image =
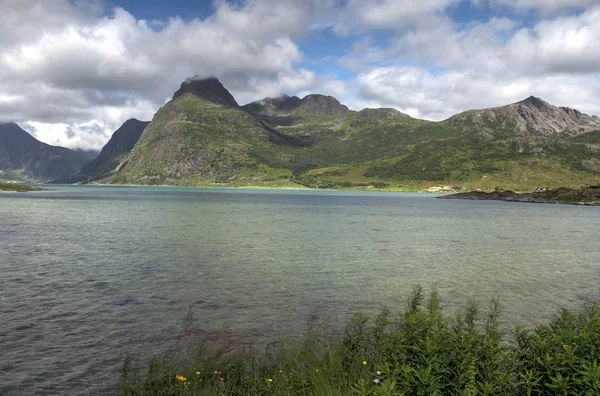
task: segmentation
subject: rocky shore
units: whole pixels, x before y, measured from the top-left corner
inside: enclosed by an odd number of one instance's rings
[[[482,192],[484,191],[473,191],[442,196],[437,197],[443,199],[458,199],[481,200],[498,200],[512,202],[539,203],[558,204],[584,205],[593,206],[600,206],[600,186],[591,186],[580,189],[559,188],[551,190],[540,190],[530,193],[517,193],[508,190],[504,191]]]
[[[38,188],[30,186],[13,183],[8,183],[0,182],[0,192],[20,192],[39,191],[43,191],[43,189]]]

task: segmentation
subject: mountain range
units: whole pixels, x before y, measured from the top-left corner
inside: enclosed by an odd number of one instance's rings
[[[417,188],[433,184],[460,184],[470,187],[493,185],[508,188],[524,189],[596,183],[600,180],[600,118],[583,114],[574,109],[554,106],[535,97],[501,107],[463,112],[440,122],[420,120],[390,108],[353,111],[331,96],[312,94],[301,98],[294,96],[267,98],[242,106],[216,78],[190,78],[183,82],[171,100],[160,109],[149,124],[135,120],[128,121],[118,130],[96,159],[61,180],[69,182],[193,185],[226,184],[231,185],[337,187],[383,186]]]
[[[48,145],[39,141],[14,123],[0,124],[0,179],[34,180],[41,181],[50,181],[73,173],[77,171],[90,160],[88,153],[71,150],[66,148]]]
[[[119,165],[130,152],[139,139],[145,128],[150,123],[134,119],[129,119],[118,129],[113,134],[108,143],[104,146],[99,154],[92,161],[88,163],[76,172],[68,175],[67,177],[57,178],[55,182],[68,184],[75,183],[79,183],[91,181],[111,172],[119,166]]]

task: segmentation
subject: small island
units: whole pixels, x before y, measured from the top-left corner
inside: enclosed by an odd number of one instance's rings
[[[0,182],[0,192],[24,192],[39,191],[43,191],[43,189],[25,185],[14,183],[10,183]]]
[[[437,197],[444,199],[494,200],[498,200],[512,202],[539,203],[581,205],[596,206],[600,206],[600,184],[593,186],[588,186],[578,189],[574,189],[561,187],[554,189],[539,189],[530,193],[518,193],[508,190],[498,190],[487,192],[478,190],[448,195]]]

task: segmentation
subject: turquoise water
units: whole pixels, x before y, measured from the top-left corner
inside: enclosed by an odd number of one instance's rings
[[[156,352],[174,343],[189,306],[195,314],[198,337],[213,337],[223,333],[256,341],[301,334],[312,317],[326,318],[332,323],[342,323],[348,312],[356,310],[374,311],[383,304],[402,307],[412,284],[437,285],[450,312],[472,297],[500,297],[505,306],[505,325],[534,325],[550,318],[560,306],[577,307],[585,299],[600,295],[600,208],[496,202],[439,200],[428,194],[357,192],[68,186],[45,192],[0,195],[0,394],[103,394],[113,391],[126,348]]]

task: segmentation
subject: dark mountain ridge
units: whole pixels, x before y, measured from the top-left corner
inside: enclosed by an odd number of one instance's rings
[[[15,123],[0,124],[0,178],[11,179],[27,179],[37,181],[47,181],[66,176],[76,171],[88,161],[88,155],[62,147],[53,146],[40,142]]]
[[[231,94],[221,83],[217,78],[212,77],[201,79],[196,76],[187,79],[182,83],[180,89],[174,93],[173,100],[185,94],[191,94],[197,96],[215,104],[232,106],[237,108],[239,105]]]
[[[88,182],[101,177],[115,170],[122,162],[124,158],[133,148],[139,139],[146,127],[151,122],[140,121],[136,119],[129,119],[120,127],[113,134],[98,156],[75,173],[66,178],[56,180],[57,183],[64,183],[68,184],[82,182]]]

